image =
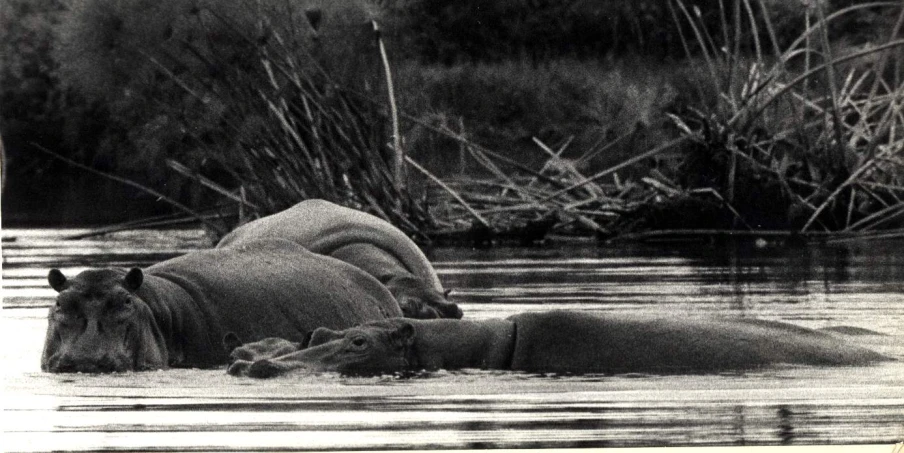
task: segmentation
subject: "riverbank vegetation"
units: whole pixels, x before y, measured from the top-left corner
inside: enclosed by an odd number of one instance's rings
[[[4,71],[4,105],[21,105],[27,112],[3,111],[3,134],[15,158],[36,168],[48,168],[44,149],[82,165],[132,179],[180,207],[182,217],[202,218],[219,233],[244,220],[281,210],[304,198],[325,198],[375,213],[425,241],[451,239],[484,242],[503,237],[529,243],[550,233],[630,238],[661,237],[663,232],[789,234],[843,237],[897,231],[904,217],[901,149],[904,145],[904,8],[897,2],[726,0],[611,2],[553,1],[537,3],[422,0],[403,2],[211,2],[184,0],[164,3],[94,0],[65,4],[47,0],[37,3],[13,2],[30,37],[17,46],[19,65]],[[66,131],[47,141],[34,125]]]

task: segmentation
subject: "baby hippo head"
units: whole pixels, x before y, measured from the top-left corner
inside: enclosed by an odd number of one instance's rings
[[[292,350],[295,346],[282,340],[285,347],[276,352],[290,351],[284,354],[258,358],[249,365],[231,365],[229,373],[235,375],[245,375],[257,378],[267,378],[294,372],[337,372],[348,375],[376,375],[401,371],[408,369],[410,355],[415,336],[415,328],[411,323],[400,318],[391,320],[379,321],[340,331],[323,328],[319,328],[312,332],[305,348]],[[242,366],[245,372],[233,371],[232,367]],[[245,345],[232,352],[245,348],[250,345]],[[280,344],[273,340],[272,345]]]

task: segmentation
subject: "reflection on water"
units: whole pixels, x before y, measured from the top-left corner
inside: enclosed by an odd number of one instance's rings
[[[45,280],[49,267],[60,267],[68,276],[94,265],[142,266],[207,245],[205,235],[194,231],[119,233],[108,237],[73,241],[59,239],[73,231],[4,230],[3,251],[3,344],[17,347],[4,349],[6,419],[5,450],[96,449],[310,450],[339,449],[545,447],[887,443],[904,439],[904,265],[897,243],[801,248],[769,247],[763,249],[703,246],[598,248],[589,244],[560,247],[480,250],[441,249],[430,252],[444,283],[470,319],[500,317],[523,311],[564,308],[591,311],[667,313],[683,316],[746,316],[790,322],[807,327],[854,326],[882,333],[848,338],[900,361],[855,368],[779,367],[749,372],[682,376],[623,375],[560,376],[473,370],[428,373],[414,377],[347,378],[332,374],[293,376],[264,381],[229,377],[223,370],[186,370],[108,375],[49,375],[38,371],[47,309],[54,297]]]

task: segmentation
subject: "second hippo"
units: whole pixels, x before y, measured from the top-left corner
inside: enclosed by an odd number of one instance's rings
[[[462,312],[457,305],[448,301],[447,296],[432,265],[417,245],[400,230],[389,223],[372,215],[323,200],[312,199],[303,201],[284,211],[242,225],[224,237],[218,244],[218,248],[236,247],[258,239],[275,238],[290,240],[317,254],[327,255],[358,267],[381,281],[397,300],[405,317],[422,319],[439,318],[462,318]]]
[[[233,362],[229,374],[265,378],[296,371],[335,371],[348,374],[376,374],[406,371],[471,368],[567,373],[685,373],[748,369],[777,364],[832,365],[860,365],[888,359],[878,353],[848,343],[830,334],[784,323],[749,319],[690,319],[589,314],[580,312],[552,311],[519,314],[505,319],[474,321],[385,319],[340,331],[317,328],[307,341],[294,346],[283,344],[278,354],[254,344],[237,347],[232,352]]]

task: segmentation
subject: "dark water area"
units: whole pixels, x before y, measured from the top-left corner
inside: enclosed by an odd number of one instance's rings
[[[263,381],[227,376],[224,370],[187,369],[106,375],[44,374],[38,369],[47,311],[55,295],[45,282],[48,269],[59,266],[68,276],[90,266],[142,266],[210,245],[203,232],[190,230],[126,232],[75,241],[62,239],[83,230],[3,229],[3,318],[4,364],[5,451],[72,450],[293,450],[682,446],[889,444],[904,439],[904,258],[902,242],[856,243],[793,248],[771,243],[765,247],[689,245],[670,247],[623,246],[607,248],[588,243],[527,248],[464,249],[444,248],[429,252],[444,285],[470,319],[498,318],[521,312],[557,309],[697,317],[753,317],[815,328],[847,326],[868,330],[867,334],[842,336],[848,341],[870,348],[898,360],[861,367],[778,366],[742,372],[674,376],[635,374],[613,375],[548,375],[482,370],[440,371],[405,377],[349,378],[330,373],[291,376]]]
[[[41,176],[12,174],[4,190],[0,204],[4,228],[38,227],[51,225],[61,227],[105,226],[126,221],[173,213],[172,206],[141,190],[93,175],[78,176],[62,173],[57,176],[45,174]],[[165,183],[160,189],[166,191]]]

